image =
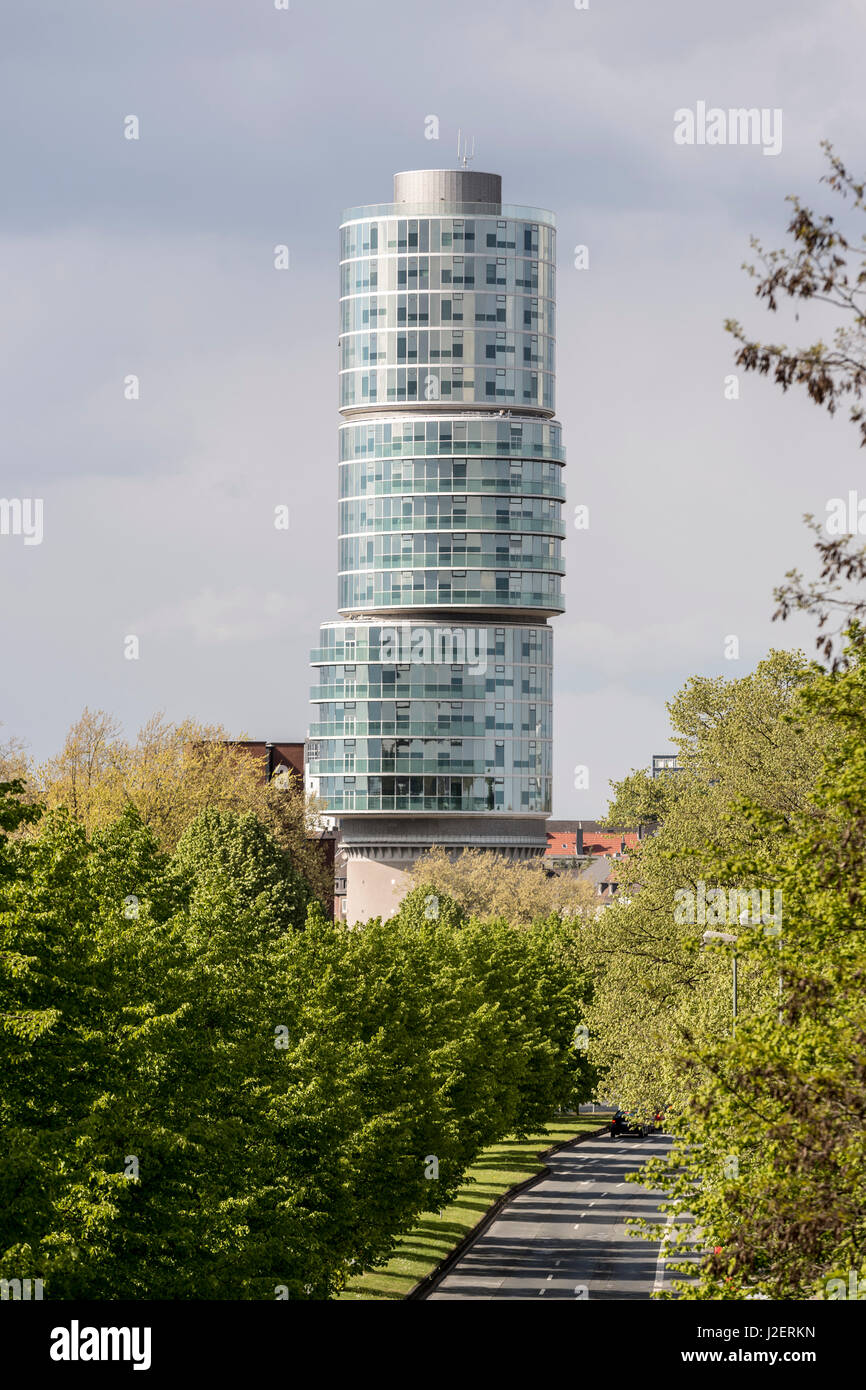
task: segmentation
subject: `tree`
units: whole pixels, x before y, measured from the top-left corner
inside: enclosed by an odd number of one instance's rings
[[[704,1252],[698,1263],[678,1267],[691,1277],[678,1290],[687,1298],[738,1298],[758,1294],[775,1299],[851,1297],[850,1286],[866,1274],[864,1254],[866,1170],[866,1001],[866,894],[862,875],[866,844],[866,643],[862,629],[850,628],[846,670],[818,674],[801,696],[805,718],[833,730],[807,805],[798,805],[789,817],[752,805],[755,840],[719,863],[719,873],[747,879],[764,870],[764,856],[754,850],[770,836],[775,846],[774,873],[784,904],[780,931],[758,927],[738,930],[736,949],[741,960],[768,978],[780,980],[779,989],[743,1012],[735,1033],[701,1037],[685,1030],[683,1055],[689,1092],[676,1128],[676,1144],[664,1162],[650,1165],[643,1178],[670,1191],[680,1254],[699,1229]]]
[[[44,817],[35,836],[0,844],[0,1122],[4,1136],[0,1178],[0,1274],[7,1278],[38,1278],[57,1273],[60,1283],[97,1251],[113,1213],[111,1177],[99,1169],[85,1130],[111,1060],[104,1028],[108,976],[97,954],[94,926],[96,899],[87,870],[87,848],[83,829],[60,811]],[[3,828],[12,831],[38,815],[5,787],[0,792]]]
[[[610,783],[614,793],[602,824],[609,826],[653,826],[664,816],[667,807],[676,795],[677,788],[676,773],[653,778],[649,769],[632,769],[629,775],[620,781]]]
[[[13,737],[0,743],[0,781],[25,780],[27,775],[27,765],[26,746],[23,740]]]
[[[860,404],[866,384],[866,252],[861,241],[855,247],[831,215],[817,215],[794,195],[788,195],[793,211],[788,228],[795,249],[766,252],[756,237],[750,242],[760,261],[763,273],[754,265],[744,267],[752,278],[757,278],[756,295],[775,313],[782,296],[794,301],[812,301],[828,305],[849,317],[835,330],[832,349],[821,339],[806,347],[790,350],[784,345],[761,343],[748,337],[738,322],[728,319],[726,327],[740,345],[736,364],[765,376],[771,372],[784,392],[794,385],[804,386],[810,399],[834,414],[845,397],[853,397],[849,419],[860,428],[861,446],[866,445],[866,412]],[[821,180],[844,199],[850,196],[857,211],[866,212],[866,182],[853,179],[827,140],[821,143],[832,171]]]
[[[555,874],[541,858],[525,861],[512,860],[503,855],[475,849],[466,849],[453,858],[443,847],[435,847],[418,858],[409,873],[413,884],[427,886],[453,898],[466,913],[481,917],[498,917],[511,923],[525,925],[554,913],[569,916],[579,915],[595,907],[593,888],[570,874]]]
[[[118,722],[104,712],[85,710],[80,720],[70,728],[63,750],[54,758],[30,768],[29,779],[34,796],[51,808],[64,805],[89,833],[113,823],[127,805],[134,807],[144,824],[152,828],[164,850],[173,851],[184,831],[202,811],[251,812],[270,829],[291,856],[292,864],[326,906],[333,901],[333,881],[321,846],[315,839],[316,806],[305,801],[302,788],[264,782],[261,764],[250,751],[231,741],[225,729],[188,720],[173,724],[157,714],[141,729],[134,744],[125,740]]]
[[[581,927],[581,938],[597,972],[594,997],[588,1011],[593,1061],[603,1069],[602,1094],[630,1109],[683,1103],[690,1086],[682,1067],[683,1037],[712,1038],[730,1029],[731,963],[716,950],[700,950],[703,930],[736,930],[741,910],[751,910],[751,899],[739,900],[739,892],[764,891],[772,909],[780,826],[808,812],[817,770],[835,735],[831,725],[808,712],[802,698],[817,675],[802,655],[774,651],[751,675],[737,680],[693,678],[668,706],[682,770],[658,830],[626,857],[623,875],[638,888]],[[742,1008],[747,1011],[773,993],[774,978],[753,962],[742,961],[739,982]],[[751,874],[719,876],[719,862],[748,850],[754,859]],[[743,803],[758,806],[777,819],[757,830]]]
[[[275,932],[303,927],[311,895],[308,886],[295,868],[291,856],[278,842],[272,831],[251,812],[241,814],[207,809],[183,832],[172,858],[172,876],[179,885],[183,884],[193,908],[198,896],[209,892],[213,884],[220,884],[230,891],[239,911],[255,907],[258,918],[266,921]]]
[[[861,447],[866,443],[866,410],[861,403],[866,382],[866,244],[843,231],[832,216],[817,214],[792,195],[788,199],[794,207],[788,229],[794,248],[767,252],[754,237],[751,243],[761,265],[744,267],[757,282],[756,294],[774,314],[783,299],[829,306],[839,318],[831,347],[821,338],[808,346],[791,349],[781,344],[765,344],[749,337],[737,321],[727,320],[726,327],[740,346],[735,363],[746,370],[772,376],[785,393],[794,385],[804,387],[810,399],[833,414],[850,397],[849,420],[858,427]],[[807,584],[799,570],[788,571],[786,582],[773,592],[778,605],[773,618],[785,619],[794,611],[810,612],[818,619],[817,651],[834,664],[840,659],[834,646],[847,622],[866,616],[866,599],[845,591],[842,583],[860,585],[866,578],[866,548],[856,546],[854,534],[825,535],[811,514],[804,519],[816,535],[815,547],[821,564],[820,578]],[[822,180],[858,213],[866,213],[866,183],[851,176],[829,142],[821,142],[831,169]],[[834,615],[841,619],[835,630],[826,629]]]
[[[331,922],[313,899],[301,931],[282,851],[267,829],[245,814],[205,811],[185,831],[171,857],[129,803],[117,821],[87,836],[81,823],[60,809],[47,813],[33,833],[0,843],[5,872],[0,884],[0,1111],[5,1133],[0,1185],[0,1277],[42,1277],[47,1298],[326,1298],[338,1291],[351,1273],[382,1260],[423,1210],[437,1210],[452,1197],[483,1144],[536,1124],[555,1102],[586,1091],[592,1077],[574,1036],[589,986],[575,967],[574,926],[558,918],[526,928],[468,920],[457,904],[425,888],[409,895],[395,918],[356,930]],[[0,819],[13,833],[30,811],[12,791]]]
[[[584,960],[581,934],[575,919],[555,911],[530,923],[499,918],[484,920],[467,913],[454,899],[427,884],[410,891],[401,904],[396,920],[415,931],[423,931],[431,923],[452,928],[454,945],[472,976],[482,982],[487,1001],[508,1024],[504,1050],[511,1065],[520,1065],[514,1108],[498,1097],[496,1104],[500,1134],[513,1129],[523,1135],[546,1120],[554,1107],[587,1101],[598,1075],[587,1059],[583,1024],[593,985]]]

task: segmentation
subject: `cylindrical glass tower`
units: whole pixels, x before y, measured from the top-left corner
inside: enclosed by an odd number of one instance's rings
[[[395,879],[386,876],[435,842],[451,849],[474,845],[522,856],[543,853],[552,779],[552,616],[562,611],[564,461],[560,425],[554,420],[555,234],[552,213],[501,204],[501,177],[463,169],[396,174],[393,203],[350,209],[341,226],[339,541],[339,610],[343,620],[325,624],[311,662],[318,669],[308,747],[308,783],[328,813],[338,817],[348,860],[348,916],[353,920],[395,909]]]

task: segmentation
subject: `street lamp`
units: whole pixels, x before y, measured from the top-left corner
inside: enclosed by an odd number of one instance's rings
[[[735,949],[732,959],[732,1032],[735,1032],[738,1007],[737,953]],[[736,945],[737,935],[733,933],[706,930],[701,937],[704,945],[713,940],[719,940]]]
[[[781,929],[775,917],[769,914],[763,914],[760,919],[767,936],[779,936]],[[778,1024],[783,1025],[783,999],[784,995],[783,974],[780,968],[778,978]],[[748,910],[740,914],[739,921],[741,926],[749,925],[751,919]],[[782,942],[779,938],[778,946],[781,953]]]
[[[732,1030],[735,1034],[738,1007],[738,978],[737,971],[738,959],[736,949],[732,956]],[[706,944],[713,940],[719,940],[736,946],[738,938],[736,933],[706,930],[702,935],[702,942]],[[781,1025],[783,1021],[783,975],[780,970],[778,985],[779,998],[778,1011],[778,1020]],[[749,925],[750,920],[749,911],[744,911],[739,918],[741,926]],[[766,924],[770,919],[764,916],[761,920]],[[778,931],[777,924],[772,930]],[[781,940],[778,946],[781,950]]]

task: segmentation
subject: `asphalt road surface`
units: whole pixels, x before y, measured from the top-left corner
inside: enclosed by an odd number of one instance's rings
[[[657,1216],[660,1196],[624,1179],[649,1157],[659,1155],[670,1147],[671,1139],[662,1135],[626,1135],[613,1140],[606,1135],[560,1151],[547,1160],[550,1175],[513,1199],[428,1295],[428,1299],[559,1299],[648,1300],[654,1288],[662,1287],[664,1264],[661,1245],[628,1235],[625,1223],[628,1218]]]

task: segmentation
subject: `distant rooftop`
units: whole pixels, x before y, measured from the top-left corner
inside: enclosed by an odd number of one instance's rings
[[[550,210],[501,203],[501,176],[476,170],[460,169],[456,170],[417,170],[398,173],[394,175],[394,202],[365,205],[344,210],[341,222],[364,221],[383,217],[432,216],[494,216],[498,219],[524,221],[555,226],[555,216]]]

